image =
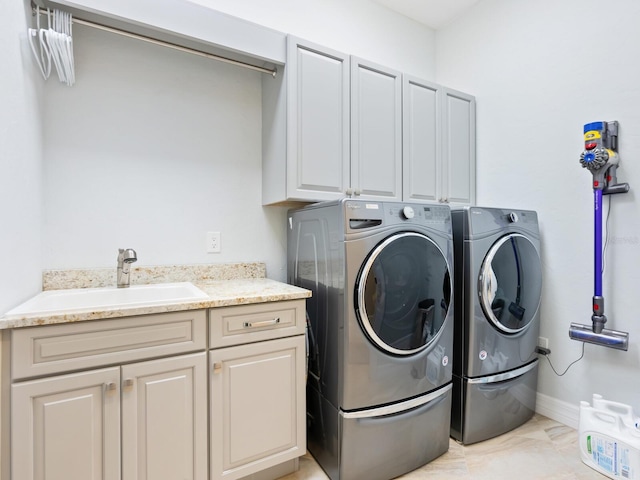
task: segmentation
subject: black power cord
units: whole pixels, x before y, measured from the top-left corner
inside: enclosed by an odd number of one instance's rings
[[[550,349],[538,346],[536,348],[536,352],[544,356],[548,361],[550,366],[553,371],[557,376],[561,376],[565,375],[570,368],[572,366],[583,358],[585,349],[585,344],[586,343],[582,342],[582,351],[580,357],[579,357],[568,365],[566,369],[562,373],[558,373],[554,367],[549,357],[551,353]]]

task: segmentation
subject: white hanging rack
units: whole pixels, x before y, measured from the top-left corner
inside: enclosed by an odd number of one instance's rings
[[[73,17],[72,23],[82,25],[145,42],[179,51],[222,62],[238,66],[263,73],[269,74],[274,78],[277,74],[277,68],[272,69],[253,65],[237,60],[228,58],[218,55],[201,51],[194,49],[159,40],[149,37],[129,32]],[[40,8],[40,15],[47,14],[47,11]],[[32,6],[33,14],[37,14],[36,8]]]

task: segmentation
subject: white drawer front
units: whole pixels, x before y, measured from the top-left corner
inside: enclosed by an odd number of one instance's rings
[[[305,325],[305,299],[298,300],[216,308],[210,309],[210,348],[217,348],[295,335],[304,333]]]
[[[60,325],[54,325],[12,330],[12,375],[14,379],[24,378],[121,363],[155,357],[204,350],[206,346],[206,310],[195,310],[152,315],[130,317],[119,319],[99,320]]]

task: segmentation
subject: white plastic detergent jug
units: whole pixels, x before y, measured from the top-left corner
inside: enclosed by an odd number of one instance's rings
[[[593,407],[586,401],[580,401],[579,445],[582,461],[595,470],[613,479],[633,479],[640,480],[640,429],[638,425],[640,421],[640,417],[635,415],[631,406],[606,400],[601,395],[593,394]]]
[[[613,414],[618,414],[622,419],[626,426],[632,428],[640,429],[640,418],[634,412],[632,407],[622,403],[605,400],[600,394],[593,394],[592,401],[592,406],[597,409],[602,410],[606,410]]]

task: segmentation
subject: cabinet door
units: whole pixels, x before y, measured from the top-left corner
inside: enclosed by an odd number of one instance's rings
[[[303,455],[306,449],[305,406],[305,355],[304,334],[285,338],[209,351],[211,372],[210,393],[211,445],[210,450],[211,479],[238,479]]]
[[[123,480],[153,480],[160,479],[205,480],[207,476],[207,426],[206,352],[168,358],[122,366],[122,444]]]
[[[415,201],[434,202],[443,201],[442,189],[441,134],[441,116],[439,86],[404,74],[403,79],[403,201]]]
[[[120,480],[120,381],[118,367],[53,377],[11,385],[12,405],[11,428],[11,464],[13,480]]]
[[[402,88],[401,73],[358,58],[351,57],[351,187],[356,197],[383,200],[401,200],[402,176],[402,115],[401,96]]]
[[[289,198],[315,201],[342,198],[349,185],[349,63],[347,55],[292,37],[288,37],[287,82],[288,86],[287,125],[287,190]]]
[[[475,130],[475,98],[469,95],[449,89],[443,88],[443,157],[444,173],[443,178],[444,190],[443,195],[449,203],[475,204],[476,153]]]

